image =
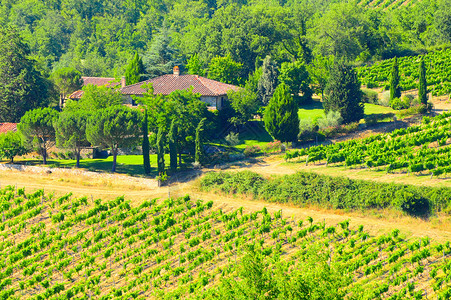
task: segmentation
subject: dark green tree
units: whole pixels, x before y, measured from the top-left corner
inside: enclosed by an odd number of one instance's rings
[[[52,145],[52,143],[55,139],[55,130],[53,124],[58,118],[58,113],[56,110],[49,108],[39,108],[33,110],[27,111],[18,124],[18,129],[25,138],[25,143],[29,148],[33,148],[43,157],[43,164],[47,164],[47,151]]]
[[[119,93],[117,89],[113,89],[106,86],[97,86],[90,84],[82,88],[84,93],[79,101],[68,100],[64,109],[65,110],[80,110],[93,111],[107,108],[112,106],[119,105],[123,103],[123,97],[121,93]]]
[[[81,110],[63,110],[59,115],[59,117],[54,124],[56,135],[56,143],[59,148],[66,148],[70,149],[75,153],[76,157],[76,167],[78,168],[80,165],[80,154],[83,147],[89,146],[86,136],[86,124],[90,114],[89,111]]]
[[[360,89],[361,84],[354,69],[342,61],[336,61],[331,71],[327,86],[325,91],[326,95],[323,104],[326,114],[330,111],[338,112],[340,113],[344,123],[357,122],[364,116],[364,109],[362,101],[362,93]]]
[[[332,56],[327,56],[317,55],[308,68],[309,74],[311,75],[313,87],[316,94],[321,94],[321,99],[324,99],[324,91],[326,87],[329,77],[331,67],[332,69],[334,57]]]
[[[204,144],[203,137],[204,125],[206,120],[205,118],[201,120],[196,128],[195,143],[195,162],[197,162],[201,165],[205,163],[205,159]]]
[[[397,57],[395,57],[393,61],[392,69],[391,73],[390,82],[390,101],[396,98],[400,98],[401,97],[401,93],[400,80],[398,64]]]
[[[142,127],[142,134],[143,138],[142,143],[143,163],[144,170],[145,174],[150,174],[150,153],[149,155],[150,149],[148,133],[148,115],[147,108],[145,108],[144,115],[144,119]]]
[[[164,146],[165,143],[164,138],[164,130],[162,127],[158,128],[157,139],[157,157],[158,173],[160,177],[163,173],[164,175],[165,168],[165,164],[164,157],[165,153]]]
[[[268,104],[278,84],[277,80],[278,76],[278,72],[277,65],[272,61],[270,56],[267,56],[263,61],[262,69],[262,73],[260,76],[258,83],[258,93],[260,99],[264,105]]]
[[[27,111],[35,108],[47,106],[49,102],[49,98],[51,94],[51,85],[49,81],[43,78],[39,72],[35,69],[35,62],[28,58],[31,54],[28,45],[24,43],[18,32],[14,29],[9,27],[0,27],[0,122],[18,122]]]
[[[285,83],[289,88],[290,92],[293,96],[298,105],[305,104],[311,102],[312,100],[313,91],[310,87],[311,80],[305,64],[300,61],[296,61],[292,63],[288,62],[282,63],[280,70],[280,74],[278,78],[279,82]]]
[[[170,168],[173,173],[177,170],[177,128],[176,121],[177,120],[173,119],[169,130],[168,137],[169,152],[170,158]]]
[[[127,85],[131,85],[137,83],[141,81],[141,75],[145,72],[144,70],[144,66],[142,60],[138,54],[138,52],[135,52],[135,54],[133,58],[130,62],[126,69],[125,73],[126,83]]]
[[[23,140],[21,136],[18,132],[9,131],[0,135],[0,158],[5,158],[9,159],[12,164],[14,161],[14,157],[28,153],[27,149],[23,144]]]
[[[63,68],[56,71],[52,74],[51,78],[54,84],[58,90],[60,95],[59,102],[59,106],[61,110],[63,106],[63,102],[69,94],[73,92],[82,88],[83,82],[82,77],[80,72],[73,68],[67,67],[68,68]]]
[[[109,147],[113,155],[113,159],[112,172],[116,172],[117,158],[119,148],[134,146],[138,142],[139,136],[142,130],[141,126],[142,122],[140,111],[121,105],[116,105],[104,109],[100,109],[94,112],[88,120],[86,130],[87,138],[90,143],[97,146],[105,145]]]
[[[252,89],[252,83],[249,79],[246,83],[245,87],[237,91],[232,90],[227,93],[230,104],[234,111],[234,115],[228,121],[236,126],[237,126],[246,124],[258,110],[261,102],[259,101],[257,93]]]
[[[419,78],[418,93],[418,97],[421,103],[425,105],[427,105],[427,90],[426,71],[425,65],[423,59],[421,59],[419,69]]]
[[[288,86],[282,82],[276,89],[264,112],[264,119],[265,127],[268,132],[273,138],[282,142],[296,142],[299,131],[298,107],[290,93]]]

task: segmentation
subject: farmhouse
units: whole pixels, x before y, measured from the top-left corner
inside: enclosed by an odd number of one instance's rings
[[[0,123],[0,134],[3,133],[10,132],[8,131],[13,131],[13,132],[17,131],[17,123]]]
[[[83,86],[88,86],[86,85],[92,84],[98,86],[102,86],[115,87],[119,85],[124,86],[125,86],[125,78],[122,78],[120,83],[116,78],[106,77],[82,77],[83,82]],[[82,96],[84,92],[81,90],[77,90],[70,95],[69,94],[68,99],[77,100],[81,99]]]
[[[223,107],[223,103],[227,100],[227,92],[231,90],[238,91],[240,88],[236,86],[220,82],[196,75],[181,75],[177,65],[174,69],[173,74],[168,74],[121,88],[120,90],[124,96],[126,104],[137,105],[133,99],[132,96],[142,97],[146,90],[142,88],[143,84],[153,83],[154,94],[168,95],[172,92],[178,90],[186,90],[193,87],[193,92],[201,95],[201,100],[206,103],[210,109],[220,109]]]

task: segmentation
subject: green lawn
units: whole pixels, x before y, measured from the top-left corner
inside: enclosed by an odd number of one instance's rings
[[[244,150],[248,146],[255,145],[261,147],[268,143],[273,141],[273,139],[266,130],[263,121],[259,120],[254,120],[247,123],[242,131],[239,136],[241,143],[234,147],[240,150]]]
[[[144,175],[143,164],[143,159],[142,155],[119,155],[117,159],[116,173],[132,175],[133,176],[140,175]],[[84,159],[80,160],[80,168],[93,171],[111,172],[113,157],[109,156],[108,158],[102,159]],[[76,161],[72,160],[49,159],[47,165],[53,167],[75,167]],[[157,154],[150,155],[151,172],[150,176],[157,176]],[[17,160],[17,163],[21,163],[31,165],[41,165],[42,160],[32,159],[25,160]],[[186,156],[182,156],[182,160],[184,164],[182,167],[185,168],[192,162]],[[169,166],[169,157],[168,153],[165,157],[165,162],[166,166]]]
[[[321,102],[315,101],[311,104],[305,105],[299,109],[298,114],[300,119],[309,119],[314,120],[320,117],[324,116],[324,110]],[[373,104],[365,103],[364,106],[364,111],[365,115],[381,114],[396,113],[396,111],[389,107],[382,106]]]

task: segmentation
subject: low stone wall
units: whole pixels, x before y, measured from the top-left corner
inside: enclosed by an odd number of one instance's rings
[[[16,171],[36,174],[40,174],[44,175],[49,174],[68,176],[81,177],[81,176],[91,178],[105,179],[115,181],[120,181],[125,182],[129,184],[135,184],[146,187],[153,188],[158,187],[158,182],[154,179],[134,177],[125,175],[118,174],[106,173],[87,171],[82,169],[70,168],[55,168],[36,166],[31,166],[15,164],[0,164],[0,171]]]

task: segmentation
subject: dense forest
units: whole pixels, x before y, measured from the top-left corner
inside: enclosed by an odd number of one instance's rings
[[[32,58],[37,61],[37,68],[46,76],[61,68],[72,67],[78,70],[85,76],[111,76],[118,77],[124,74],[126,66],[136,52],[142,57],[147,77],[168,73],[175,64],[186,67],[188,60],[197,53],[196,61],[204,72],[208,70],[211,59],[218,56],[229,56],[235,61],[242,64],[240,74],[241,84],[268,54],[279,64],[285,61],[302,60],[308,63],[319,55],[341,57],[352,63],[361,64],[380,59],[419,53],[445,47],[451,42],[451,0],[431,0],[415,1],[410,5],[400,5],[395,9],[387,9],[386,5],[374,6],[374,1],[304,0],[248,0],[127,0],[123,1],[111,0],[2,0],[0,6],[0,25],[5,28],[16,28],[30,49]]]

